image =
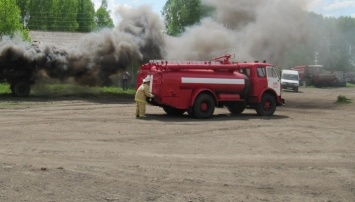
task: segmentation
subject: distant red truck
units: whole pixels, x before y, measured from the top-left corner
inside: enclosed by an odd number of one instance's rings
[[[330,71],[325,70],[324,66],[322,65],[304,65],[300,66],[296,66],[290,69],[299,71],[300,85],[307,86],[313,85],[317,87],[331,87],[329,86],[338,87],[345,87],[347,82],[351,83],[355,82],[355,72]]]

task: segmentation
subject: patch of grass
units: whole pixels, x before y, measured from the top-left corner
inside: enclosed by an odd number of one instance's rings
[[[5,83],[1,83],[0,86],[0,94],[7,94],[11,93],[10,86],[9,84]]]
[[[346,87],[355,87],[355,84],[350,83],[346,83]]]
[[[121,94],[134,95],[136,91],[134,90],[136,89],[129,89],[125,91],[122,90],[124,89],[117,87],[98,87],[95,89],[99,92],[106,93]]]
[[[63,100],[83,100],[91,102],[100,103],[108,103],[129,102],[133,102],[134,100],[135,89],[132,88],[125,91],[124,92],[122,88],[113,86],[109,87],[89,87],[81,86],[70,84],[36,84],[31,86],[31,92],[29,97],[17,97],[11,94],[10,85],[5,83],[0,83],[0,109],[18,109],[31,108],[41,106],[52,103],[52,101]]]
[[[45,96],[43,97],[60,96],[83,96],[91,95],[96,97],[107,96],[131,97],[135,95],[135,89],[132,88],[125,91],[124,92],[122,88],[114,86],[108,87],[89,87],[70,84],[44,84],[40,85],[31,85],[31,92],[30,96],[40,97]],[[5,83],[0,83],[0,94],[6,95],[10,96],[11,92],[9,84]]]
[[[339,95],[337,98],[337,99],[336,103],[341,104],[347,104],[352,103],[352,100],[343,95]]]
[[[26,103],[18,101],[3,101],[1,102],[0,103],[0,109],[20,109],[27,108],[32,105],[34,105],[34,104],[26,102]]]
[[[45,84],[47,85],[42,85],[38,86],[34,85],[33,88],[33,94],[52,95],[71,95],[90,94],[94,95],[107,94],[131,94],[135,93],[135,89],[130,89],[126,91],[123,91],[122,88],[116,87],[115,86],[109,87],[89,87],[70,84]]]

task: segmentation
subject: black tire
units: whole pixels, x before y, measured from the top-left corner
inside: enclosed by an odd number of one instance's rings
[[[13,94],[14,94],[14,85],[12,84],[10,84],[10,89]]]
[[[276,102],[275,97],[271,95],[266,93],[267,94],[264,94],[261,100],[261,102],[256,105],[256,111],[259,116],[269,116],[273,115],[276,109]]]
[[[208,119],[212,117],[215,109],[215,105],[214,100],[210,95],[203,93],[199,95],[198,96],[195,101],[193,107],[193,114],[196,118],[201,119]]]
[[[246,107],[246,103],[244,102],[233,102],[226,105],[226,106],[230,113],[233,114],[240,114],[244,111]]]
[[[299,88],[298,87],[294,87],[293,90],[294,92],[298,92],[299,90]]]
[[[168,115],[175,116],[180,116],[184,114],[186,110],[178,109],[172,107],[166,106],[164,106],[163,109]]]
[[[310,86],[310,82],[311,83],[309,79],[308,78],[304,78],[306,79],[301,80],[301,82],[304,87],[309,86]]]
[[[18,82],[14,84],[11,90],[12,90],[13,95],[20,97],[28,97],[30,93],[31,89],[31,87],[29,83],[27,82]]]
[[[322,88],[323,86],[323,84],[319,82],[320,83],[316,83],[313,85],[317,88]]]

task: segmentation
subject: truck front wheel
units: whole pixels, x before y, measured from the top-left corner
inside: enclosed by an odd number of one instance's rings
[[[200,94],[196,99],[193,106],[193,114],[196,118],[201,119],[207,119],[212,117],[215,109],[215,105],[214,100],[210,95],[203,93],[204,94]]]
[[[13,94],[16,96],[21,97],[25,97],[29,96],[31,89],[31,87],[29,83],[27,82],[18,82],[16,83],[11,85],[11,89]]]
[[[262,98],[260,103],[258,103],[256,107],[256,111],[259,116],[269,116],[273,115],[276,109],[276,102],[275,97],[269,94],[264,94]]]

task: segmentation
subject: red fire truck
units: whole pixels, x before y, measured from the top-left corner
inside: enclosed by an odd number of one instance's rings
[[[148,100],[151,105],[162,107],[165,112],[170,115],[181,115],[186,112],[192,116],[201,119],[207,119],[212,117],[216,107],[225,107],[233,114],[240,114],[247,108],[254,108],[259,116],[270,116],[274,114],[276,107],[284,104],[284,100],[281,97],[281,88],[280,79],[273,66],[265,62],[239,63],[230,61],[231,55],[229,54],[223,56],[215,58],[211,61],[193,61],[175,62],[159,60],[153,61],[143,65],[138,72],[137,83],[137,87],[141,84],[143,79],[147,76],[151,77],[151,91],[156,97],[152,100]]]

